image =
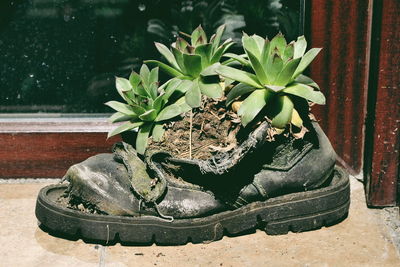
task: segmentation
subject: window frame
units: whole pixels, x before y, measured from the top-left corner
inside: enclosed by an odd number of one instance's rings
[[[0,178],[59,178],[63,176],[66,171],[70,166],[98,153],[108,153],[113,143],[122,140],[119,136],[107,139],[107,133],[116,126],[108,122],[106,114],[0,114],[0,147],[2,147],[0,154]]]

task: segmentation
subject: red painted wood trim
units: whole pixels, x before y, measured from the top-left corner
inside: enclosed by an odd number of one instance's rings
[[[400,1],[396,0],[386,0],[381,2],[382,7],[379,61],[376,70],[378,72],[375,113],[375,121],[373,137],[373,147],[371,173],[369,175],[369,184],[367,194],[367,201],[370,206],[388,206],[396,204],[396,198],[399,175],[399,160],[400,156],[399,152],[400,140],[400,66]]]
[[[100,153],[109,152],[113,143],[120,140],[120,136],[107,140],[107,132],[112,128],[116,127],[107,122],[105,117],[91,118],[80,117],[76,113],[74,118],[67,118],[49,114],[38,117],[34,114],[23,114],[19,115],[7,114],[3,114],[0,118],[0,178],[59,178],[63,176],[68,168],[73,164],[80,162],[93,155]]]
[[[364,131],[364,122],[366,114],[366,100],[368,85],[369,57],[370,47],[370,28],[372,17],[372,0],[368,1],[363,0],[343,1],[310,0],[310,12],[311,18],[309,36],[311,43],[309,47],[322,47],[323,49],[311,66],[310,75],[320,86],[327,99],[327,105],[314,107],[313,111],[332,143],[338,155],[353,174],[357,174],[361,172],[363,161]]]
[[[91,156],[99,153],[110,152],[110,146],[120,138],[114,138],[106,141],[107,133],[75,133],[0,133],[0,166],[0,178],[59,178],[64,175],[69,166],[82,161]]]

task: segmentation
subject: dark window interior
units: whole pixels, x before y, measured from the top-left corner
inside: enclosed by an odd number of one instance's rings
[[[209,35],[221,24],[226,23],[227,29],[224,38],[234,38],[238,43],[242,31],[272,37],[279,31],[283,32],[288,39],[294,39],[302,33],[302,0],[212,0],[208,1],[146,0],[1,0],[0,4],[0,113],[31,113],[44,112],[67,113],[100,113],[112,111],[102,104],[110,99],[118,99],[114,85],[114,76],[127,76],[131,70],[138,70],[144,59],[159,59],[160,57],[153,45],[154,40],[169,45],[180,31],[189,33],[201,23]]]

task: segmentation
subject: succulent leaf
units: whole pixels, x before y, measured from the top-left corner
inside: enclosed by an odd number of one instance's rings
[[[160,112],[155,120],[156,121],[162,121],[170,119],[175,117],[182,113],[180,106],[177,104],[174,104],[170,105],[165,108]]]
[[[145,98],[150,97],[150,95],[148,91],[146,90],[142,84],[140,84],[136,87],[132,87],[134,88],[132,89],[134,93],[138,96],[144,97]]]
[[[283,61],[286,62],[291,59],[294,58],[294,42],[292,42],[288,44],[285,49],[282,57]]]
[[[251,92],[257,89],[247,84],[241,83],[239,83],[230,90],[227,96],[226,103],[227,106],[231,104],[236,98]]]
[[[287,45],[286,39],[284,37],[281,33],[278,33],[270,42],[270,53],[272,53],[276,48],[279,52],[279,55],[282,56]]]
[[[179,83],[175,90],[177,92],[184,94],[191,88],[193,81],[189,80],[182,80],[181,83]]]
[[[307,42],[304,36],[299,36],[301,37],[298,37],[296,42],[294,44],[294,54],[293,58],[299,58],[303,56],[306,50],[307,44]]]
[[[204,44],[200,45],[195,48],[195,54],[199,55],[201,58],[201,64],[203,69],[209,66],[210,64],[212,48],[212,44],[208,43],[209,44]]]
[[[184,65],[188,75],[194,78],[199,76],[200,73],[202,69],[201,57],[199,55],[195,55],[183,54],[183,59]]]
[[[183,77],[184,75],[183,73],[171,67],[166,64],[156,60],[147,60],[143,62],[146,63],[153,64],[158,66],[165,72],[171,76],[176,77]]]
[[[119,94],[125,101],[132,103],[132,102],[127,95],[127,92],[129,92],[132,90],[132,86],[129,80],[128,80],[124,78],[116,77],[116,87]]]
[[[276,79],[278,75],[282,70],[284,65],[284,63],[282,59],[278,54],[274,53],[268,59],[267,66],[266,64],[265,71],[267,76],[270,83],[270,84],[274,84]]]
[[[112,123],[118,122],[131,120],[132,118],[136,118],[130,115],[127,115],[120,112],[117,112],[115,113],[107,120]]]
[[[269,61],[272,57],[270,51],[270,42],[267,38],[265,41],[264,39],[264,44],[262,50],[260,61],[261,63],[264,67],[266,70]]]
[[[192,85],[186,93],[185,95],[186,103],[193,108],[199,107],[201,104],[201,91],[197,80],[196,80],[192,82]]]
[[[222,65],[221,65],[217,68],[216,72],[222,76],[247,84],[256,88],[263,88],[263,87],[260,83],[255,75],[247,72],[243,71],[230,67]]]
[[[182,97],[173,104],[170,105],[166,107],[160,112],[155,120],[157,122],[158,122],[170,119],[175,117],[181,114],[190,110],[191,108],[185,101],[184,97]]]
[[[138,116],[146,112],[146,109],[139,105],[131,105],[130,107],[137,115]]]
[[[260,36],[259,36],[255,34],[250,37],[253,38],[256,43],[258,47],[258,50],[260,51],[260,55],[261,57],[261,53],[263,50],[265,43],[266,40]]]
[[[189,48],[190,46],[188,42],[182,38],[180,37],[178,37],[176,42],[175,43],[175,48],[182,52],[182,53],[185,52],[190,53],[190,49]]]
[[[294,73],[292,77],[293,79],[295,78],[304,71],[313,60],[318,54],[321,50],[321,48],[312,48],[302,57],[300,63]]]
[[[234,43],[231,41],[227,41],[229,42],[226,42],[216,49],[215,53],[212,55],[211,59],[210,64],[213,64],[219,62],[221,58],[224,54]]]
[[[166,86],[164,94],[161,95],[156,98],[160,98],[166,103],[174,92],[176,91],[183,82],[183,81],[176,78],[174,78],[169,81],[167,86]],[[181,91],[182,95],[184,92],[185,91]],[[156,99],[155,103],[153,105],[156,103],[157,99]]]
[[[301,74],[296,77],[295,82],[304,84],[310,86],[311,86],[315,88],[320,89],[317,83],[313,81],[310,77],[309,77],[305,75]]]
[[[209,97],[214,98],[219,98],[223,96],[223,89],[219,83],[217,82],[211,82],[207,83],[204,78],[199,78],[198,81],[199,87],[201,91],[201,93]]]
[[[179,70],[180,69],[174,56],[170,50],[163,44],[156,42],[155,41],[155,45],[157,49],[164,57],[174,68]]]
[[[112,108],[117,111],[122,113],[126,115],[137,116],[137,114],[132,110],[131,106],[128,105],[117,101],[109,101],[104,104]]]
[[[172,51],[173,54],[176,60],[179,67],[180,72],[185,73],[186,73],[186,69],[184,65],[183,56],[183,52],[174,47],[171,47]]]
[[[144,121],[148,121],[149,122],[154,121],[157,116],[157,111],[155,109],[151,109],[147,111],[140,115],[139,118]]]
[[[283,95],[283,96],[278,97],[278,101],[276,106],[277,116],[276,114],[272,120],[271,126],[282,129],[286,127],[287,124],[291,121],[294,104],[293,103],[288,96]]]
[[[299,65],[300,61],[300,58],[296,58],[298,59],[293,59],[288,61],[284,66],[282,70],[278,75],[276,79],[273,84],[276,85],[284,86],[291,82],[294,78],[292,78],[294,73]]]
[[[197,47],[195,46],[203,44],[207,43],[207,37],[204,31],[201,26],[200,24],[192,33],[191,36],[191,43],[193,47]]]
[[[130,81],[124,78],[116,77],[116,87],[118,91],[119,92],[123,92],[130,91],[132,88],[132,84],[131,86]],[[125,97],[122,95],[121,93],[121,97]]]
[[[139,74],[133,71],[132,72],[129,77],[129,79],[130,83],[133,88],[137,87],[140,83],[141,79]]]
[[[268,84],[270,83],[265,72],[263,67],[260,62],[254,54],[249,51],[246,50],[246,52],[251,63],[251,65],[257,76],[259,80],[263,85]]]
[[[216,71],[217,69],[220,65],[220,63],[216,63],[214,64],[213,64],[202,70],[202,73],[201,71],[200,76],[204,76],[202,77],[209,76],[214,76],[219,74]]]
[[[159,70],[159,68],[157,67],[155,68],[153,68],[150,72],[149,79],[149,83],[150,85],[154,83],[158,84]]]
[[[312,87],[304,84],[299,83],[295,83],[295,84],[284,89],[283,92],[289,94],[298,96],[308,100],[317,104],[324,105],[326,100],[325,101],[325,96],[319,91],[314,90]]]
[[[251,67],[249,66],[251,66],[249,62],[245,57],[247,55],[238,55],[231,53],[226,53],[222,56],[227,57],[233,59],[237,61],[241,64],[245,66]]]
[[[145,89],[148,87],[150,82],[149,81],[150,71],[148,67],[146,66],[148,65],[143,64],[141,67],[140,71],[140,75],[142,83]]]
[[[151,135],[154,141],[158,142],[159,140],[160,142],[163,136],[165,131],[164,126],[162,123],[156,123],[153,128],[152,131]]]
[[[243,49],[244,47],[245,51],[249,51],[258,58],[260,58],[261,54],[261,49],[263,48],[260,49],[259,45],[253,35],[252,37],[251,37],[244,33],[242,39]]]
[[[300,116],[296,109],[294,108],[293,108],[291,120],[291,124],[295,125],[296,127],[301,128],[303,125],[303,121]]]
[[[237,114],[241,117],[241,122],[243,126],[245,126],[253,120],[257,115],[264,107],[267,103],[271,93],[266,89],[259,89],[254,91],[243,101]]]
[[[266,85],[265,87],[272,90],[272,91],[277,92],[278,92],[284,89],[285,88],[287,87],[284,86],[270,85]]]
[[[164,95],[159,95],[154,101],[152,107],[153,105],[153,109],[155,109],[158,114],[161,110],[166,101],[165,101],[163,97],[166,93],[162,94]]]
[[[182,113],[188,112],[189,111],[193,108],[189,106],[186,101],[185,97],[182,97],[176,101],[175,104],[179,105],[180,108]]]
[[[154,125],[150,123],[146,123],[140,126],[136,139],[136,149],[139,154],[144,154],[146,148],[148,143],[148,138],[151,130],[153,126]]]
[[[154,82],[150,84],[149,87],[148,91],[149,91],[150,96],[153,100],[157,98],[157,95],[158,91],[157,93],[158,86],[158,82]]]
[[[140,127],[145,122],[129,122],[129,121],[119,126],[113,130],[109,132],[107,138],[109,138],[116,135],[121,133],[125,131],[127,131]]]
[[[221,39],[222,36],[224,32],[226,27],[225,25],[220,25],[222,26],[219,26],[215,33],[214,38],[211,39],[213,40],[210,40],[212,44],[212,53],[216,52],[215,51],[219,46]]]

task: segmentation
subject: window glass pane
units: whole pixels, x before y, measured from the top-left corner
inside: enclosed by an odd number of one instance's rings
[[[300,0],[214,0],[210,1],[144,0],[1,0],[0,4],[0,113],[25,112],[111,112],[103,103],[109,99],[118,99],[114,85],[114,76],[128,76],[132,69],[138,70],[144,59],[161,59],[152,42],[157,41],[169,45],[180,31],[189,33],[201,23],[209,35],[221,24],[226,23],[228,27],[223,38],[231,37],[239,43],[242,31],[271,37],[280,30],[290,39],[296,38],[302,30],[300,19]]]

